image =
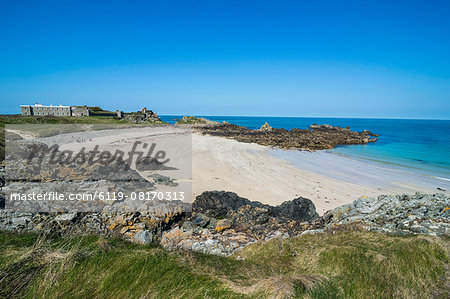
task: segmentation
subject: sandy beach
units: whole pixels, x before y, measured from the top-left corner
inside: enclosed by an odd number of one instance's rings
[[[117,149],[128,150],[136,140],[144,142],[155,142],[167,151],[170,157],[183,157],[186,162],[186,157],[192,156],[192,164],[186,163],[176,170],[167,172],[168,176],[178,179],[184,185],[192,185],[193,198],[205,191],[218,190],[232,191],[243,197],[256,201],[273,205],[301,196],[311,199],[314,203],[319,214],[343,204],[351,202],[362,196],[372,197],[382,194],[396,194],[421,192],[430,193],[443,192],[437,190],[437,186],[449,191],[450,185],[447,181],[388,166],[353,159],[324,151],[313,152],[280,150],[256,144],[244,143],[229,139],[193,133],[186,129],[171,127],[163,127],[94,131],[64,134],[41,139],[42,142],[62,144],[61,149],[87,147],[99,144],[112,150]],[[32,135],[20,134],[27,139]],[[147,177],[149,173],[142,173],[143,177]],[[83,143],[73,142],[81,139]]]
[[[240,143],[236,141],[218,137],[193,134],[193,191],[195,196],[206,190],[222,190],[233,191],[243,197],[274,205],[281,203],[299,196],[307,197],[313,201],[319,214],[343,204],[349,203],[362,196],[376,196],[382,194],[396,194],[421,192],[436,193],[439,186],[447,190],[450,186],[448,182],[442,181],[406,171],[401,171],[386,166],[382,167],[368,162],[358,161],[322,151],[314,152],[282,151],[255,144]],[[291,153],[297,154],[295,163],[289,160]]]

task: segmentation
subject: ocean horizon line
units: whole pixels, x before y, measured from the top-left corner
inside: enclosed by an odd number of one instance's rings
[[[392,120],[424,120],[445,121],[450,121],[450,118],[446,119],[438,118],[412,118],[390,117],[358,117],[324,116],[284,116],[252,115],[217,115],[195,114],[158,114],[161,116],[185,116],[208,117],[248,117],[261,118],[265,117],[272,118],[319,118],[327,119],[328,118],[339,119],[369,119]]]

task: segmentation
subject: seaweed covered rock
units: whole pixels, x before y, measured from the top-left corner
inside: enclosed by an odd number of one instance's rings
[[[260,129],[252,130],[247,127],[226,123],[207,126],[195,126],[196,129],[202,133],[214,136],[220,136],[237,140],[241,142],[252,143],[268,146],[274,146],[287,149],[316,150],[330,149],[339,145],[358,144],[366,144],[377,140],[378,135],[366,130],[360,132],[352,131],[348,128],[335,127],[330,125],[312,125],[307,129],[300,129],[294,128],[290,130],[273,128],[266,123]]]

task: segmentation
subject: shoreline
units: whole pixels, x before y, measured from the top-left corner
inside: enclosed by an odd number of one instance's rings
[[[327,160],[341,161],[340,166],[350,166],[364,167],[368,170],[376,169],[380,172],[389,173],[398,173],[398,175],[402,175],[403,179],[407,178],[408,181],[412,181],[413,185],[426,185],[430,187],[444,187],[446,190],[450,188],[449,179],[430,174],[415,168],[382,161],[373,160],[334,152],[333,150],[327,150],[311,152],[305,151],[292,151],[288,150],[272,149],[269,153],[274,156],[290,162],[296,163],[303,162],[307,159],[311,159],[315,156],[325,158],[330,158]],[[347,176],[343,172],[343,176],[339,177],[330,174],[326,174],[331,177],[352,182],[361,177]],[[323,170],[330,166],[324,163],[324,167],[313,169],[310,167],[306,167],[309,172],[323,173]],[[301,157],[298,162],[291,156],[302,155],[306,157]],[[391,186],[395,184],[390,182],[386,184]],[[295,165],[301,169],[304,169],[305,167]],[[387,180],[386,175],[383,180]],[[363,182],[355,182],[360,184]]]
[[[381,169],[363,161],[358,161],[322,151],[311,152],[282,150],[251,143],[243,143],[221,137],[209,136],[193,133],[193,187],[194,197],[207,190],[224,190],[234,192],[248,199],[274,205],[302,196],[312,200],[320,214],[344,204],[350,203],[363,196],[374,197],[383,194],[412,194],[416,192],[433,193],[442,192],[435,188],[446,185],[442,182],[434,187],[432,182],[423,183],[415,173],[405,171],[401,172],[394,172],[388,167]],[[293,153],[304,157],[296,163],[290,159],[283,159],[272,152]],[[360,173],[369,172],[365,178],[359,178]],[[386,181],[386,172],[391,172],[390,180]],[[329,167],[338,166],[339,171]],[[305,162],[303,167],[297,164]]]

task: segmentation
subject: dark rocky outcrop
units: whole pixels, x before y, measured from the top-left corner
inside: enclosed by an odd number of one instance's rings
[[[283,203],[276,207],[274,207],[275,215],[278,217],[286,219],[291,219],[297,221],[305,221],[310,222],[320,217],[319,216],[312,201],[306,198],[299,197],[290,201],[283,202]]]
[[[285,220],[305,221],[309,222],[319,217],[311,200],[301,197],[288,201],[284,202],[280,205],[275,207],[255,201],[251,201],[245,198],[243,198],[232,192],[218,191],[207,191],[198,196],[197,197],[193,204],[193,212],[202,213],[211,217],[222,218],[239,211],[244,207],[248,210],[257,211],[265,211],[267,215]],[[255,218],[259,218],[258,213],[255,213]]]
[[[273,128],[267,123],[258,130],[252,130],[246,127],[236,125],[227,123],[205,126],[193,126],[196,130],[204,134],[208,134],[214,136],[220,136],[234,139],[241,142],[254,143],[269,146],[274,146],[287,149],[294,149],[315,150],[330,149],[339,145],[358,144],[366,144],[377,140],[378,135],[366,130],[361,132],[350,131],[350,128],[344,128],[327,125],[312,125],[307,129],[297,129],[295,128],[290,130]]]
[[[287,201],[275,207],[255,201],[251,201],[245,198],[240,197],[236,194],[232,192],[218,191],[209,191],[203,193],[197,197],[193,204],[193,213],[199,215],[205,215],[214,218],[221,218],[229,219],[231,224],[230,227],[238,231],[246,231],[259,238],[263,238],[272,232],[278,230],[292,234],[304,230],[305,224],[319,218],[314,205],[309,199],[300,197],[291,201]]]
[[[252,207],[266,208],[270,208],[270,206],[255,201],[251,201],[245,198],[238,196],[236,193],[223,191],[207,191],[196,197],[192,207],[194,211],[198,213],[202,213],[210,217],[221,218],[226,216],[233,211],[237,211],[241,206],[248,205]]]

